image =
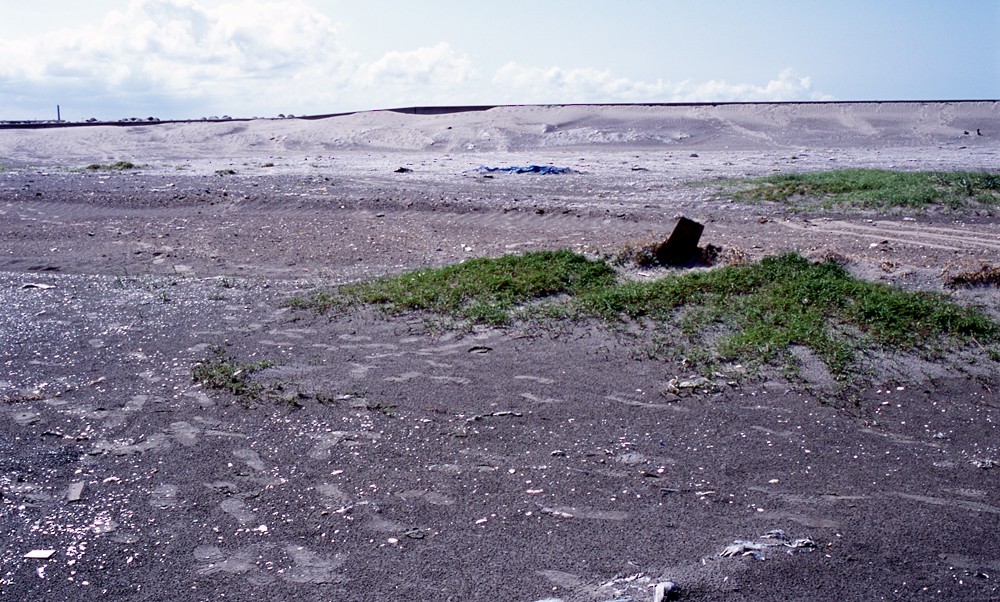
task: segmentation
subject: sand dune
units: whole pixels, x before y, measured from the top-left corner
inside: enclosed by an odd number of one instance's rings
[[[31,130],[17,129],[0,130],[0,162],[14,164],[115,159],[170,160],[195,156],[240,158],[288,154],[318,154],[349,151],[470,152],[518,152],[534,149],[780,150],[805,147],[823,149],[868,149],[940,146],[995,146],[1000,132],[1000,102],[994,101],[953,102],[732,104],[667,106],[503,106],[486,110],[439,114],[413,114],[395,111],[370,111],[315,120],[300,119],[82,127]]]

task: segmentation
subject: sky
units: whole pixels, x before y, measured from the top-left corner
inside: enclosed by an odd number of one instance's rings
[[[410,106],[451,105],[856,100],[967,100],[1000,98],[1000,0],[508,0],[502,3],[463,0],[0,0],[0,120],[54,119],[59,104],[63,119],[180,118],[309,115]]]

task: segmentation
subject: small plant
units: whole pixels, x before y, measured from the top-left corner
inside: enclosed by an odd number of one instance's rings
[[[192,371],[193,380],[200,383],[208,388],[226,391],[241,401],[248,402],[261,396],[265,390],[262,385],[252,380],[251,376],[255,373],[273,366],[274,362],[264,361],[249,363],[236,361],[222,350],[217,348],[211,358],[196,364]]]
[[[215,171],[215,174],[221,176],[236,175],[236,171],[230,168],[225,168],[227,169],[220,169]]]
[[[136,169],[139,167],[130,161],[118,161],[110,164],[97,164],[97,163],[88,165],[85,169],[91,171],[98,171],[102,170],[107,171],[122,171]]]
[[[379,413],[387,417],[393,417],[395,414],[395,410],[398,406],[397,405],[383,402],[376,402],[363,398],[359,398],[360,405],[358,406],[370,412]]]

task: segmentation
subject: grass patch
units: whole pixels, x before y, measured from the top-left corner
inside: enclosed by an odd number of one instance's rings
[[[794,253],[764,259],[757,263],[670,275],[651,282],[617,282],[610,265],[566,251],[472,260],[453,266],[418,271],[288,301],[289,306],[325,311],[337,305],[376,304],[394,313],[413,310],[434,312],[474,323],[504,325],[510,321],[514,308],[534,302],[532,316],[545,320],[595,317],[609,323],[631,323],[646,327],[657,356],[666,356],[705,370],[719,361],[742,361],[750,364],[792,360],[789,349],[793,344],[808,347],[827,364],[834,376],[847,376],[859,350],[875,347],[915,349],[951,338],[955,342],[1000,340],[1000,327],[979,311],[955,305],[942,295],[912,292],[853,278],[843,266],[833,261],[814,263]]]
[[[740,182],[733,196],[740,200],[755,202],[767,201],[793,205],[818,205],[825,208],[844,206],[883,210],[892,208],[913,209],[925,209],[935,205],[956,209],[975,205],[1000,206],[1000,174],[972,172],[907,172],[867,169],[850,169],[824,172],[774,175]]]
[[[139,169],[137,165],[128,161],[119,161],[109,164],[99,164],[97,163],[88,165],[85,169],[91,171],[123,171],[135,169]]]
[[[959,307],[941,295],[904,291],[887,285],[854,279],[841,264],[833,262],[813,263],[795,254],[786,254],[756,263],[666,277],[656,281],[627,283],[588,292],[574,301],[587,313],[611,320],[647,318],[659,323],[677,322],[683,335],[695,340],[697,333],[717,327],[723,333],[714,343],[719,358],[772,361],[785,354],[791,345],[805,345],[824,360],[834,374],[845,375],[858,350],[872,345],[897,348],[916,347],[918,343],[945,337],[967,340],[975,336],[992,339],[998,336],[998,326],[978,311]]]
[[[243,402],[249,402],[261,396],[265,388],[259,383],[252,380],[252,374],[273,366],[273,362],[268,361],[252,362],[239,362],[235,360],[220,349],[216,349],[212,357],[196,364],[192,371],[192,379],[208,388],[226,391]]]
[[[287,305],[299,308],[310,308],[324,312],[338,305],[369,304],[379,306],[393,313],[408,311],[428,311],[484,324],[501,325],[509,323],[511,311],[516,307],[537,299],[566,293],[577,294],[591,288],[612,285],[616,273],[605,262],[593,261],[567,250],[556,251],[542,251],[496,258],[476,258],[448,267],[427,269],[340,288],[336,294],[325,292],[317,293],[308,298],[292,298]]]

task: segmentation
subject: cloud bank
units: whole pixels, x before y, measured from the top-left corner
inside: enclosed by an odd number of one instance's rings
[[[374,60],[363,60],[358,52],[344,46],[334,22],[300,0],[238,0],[211,10],[192,0],[132,0],[125,9],[109,12],[99,25],[50,33],[39,37],[0,40],[0,114],[0,119],[46,118],[57,103],[73,109],[63,114],[70,119],[140,117],[178,118],[228,114],[235,116],[271,116],[280,112],[300,114],[424,104],[575,103],[812,100],[824,98],[812,90],[810,79],[788,69],[767,83],[634,81],[605,70],[506,63],[498,69],[484,69],[469,55],[443,41],[428,47],[389,51]]]

